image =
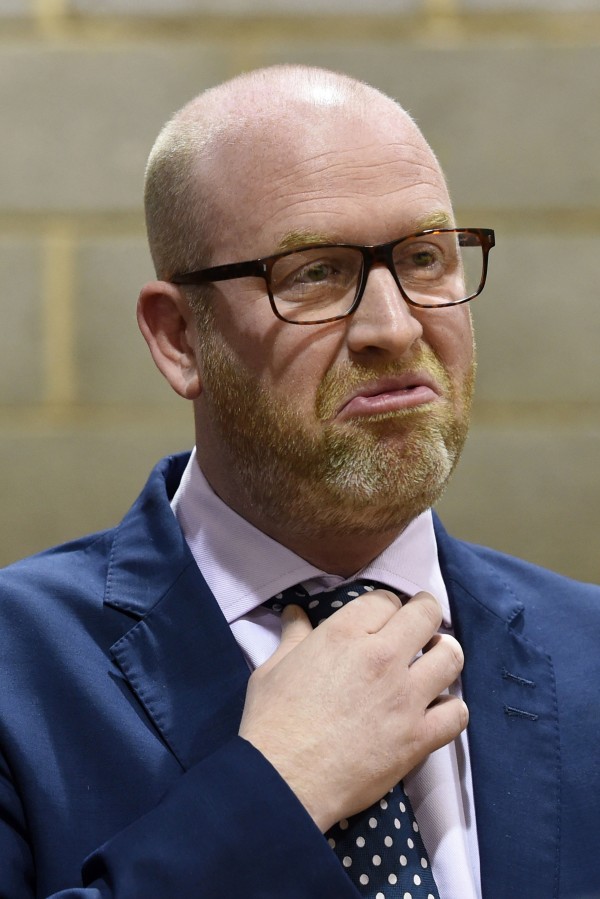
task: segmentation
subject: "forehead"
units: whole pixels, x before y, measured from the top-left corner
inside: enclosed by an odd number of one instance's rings
[[[280,115],[266,115],[243,124],[212,160],[211,193],[216,206],[218,235],[213,263],[271,254],[284,246],[289,233],[318,234],[338,242],[379,243],[418,229],[433,214],[444,212],[451,218],[450,199],[438,162],[414,123],[391,101],[375,103],[372,109],[299,103],[282,110]]]

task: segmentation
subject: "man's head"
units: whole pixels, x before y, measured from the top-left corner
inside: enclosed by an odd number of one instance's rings
[[[325,567],[324,540],[332,548],[330,566],[357,568],[384,547],[406,524],[438,498],[457,460],[467,431],[474,368],[471,323],[467,307],[420,309],[407,304],[387,267],[374,263],[360,304],[352,316],[324,324],[296,325],[274,317],[263,278],[247,277],[190,288],[168,283],[175,273],[255,259],[311,244],[383,244],[429,228],[454,226],[448,191],[437,160],[409,115],[384,94],[342,75],[302,67],[275,67],[239,77],[199,96],[174,117],[161,134],[149,159],[146,196],[149,239],[159,281],[145,286],[139,301],[139,321],[157,364],[177,392],[194,401],[199,461],[214,490],[231,506],[271,536]],[[356,564],[335,561],[343,555],[358,559]]]

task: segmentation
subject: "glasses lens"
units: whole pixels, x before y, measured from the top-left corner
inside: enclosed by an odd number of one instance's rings
[[[477,235],[466,231],[452,232],[435,232],[409,238],[399,243],[394,249],[393,257],[398,278],[407,296],[418,305],[433,306],[460,303],[478,293],[483,275],[483,251]]]
[[[270,275],[271,292],[279,314],[289,322],[312,322],[343,315],[349,310],[355,297],[362,265],[362,254],[357,250],[331,246],[325,246],[297,251],[281,257],[273,264]]]

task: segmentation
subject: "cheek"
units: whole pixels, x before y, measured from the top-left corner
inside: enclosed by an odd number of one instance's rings
[[[226,282],[216,289],[212,298],[211,328],[217,341],[225,348],[238,367],[259,380],[268,369],[273,353],[273,347],[276,341],[279,322],[271,311],[268,296],[258,287],[246,287],[243,282]]]
[[[283,322],[273,314],[267,297],[257,290],[237,290],[233,296],[226,290],[220,291],[213,307],[213,326],[218,340],[227,351],[237,368],[270,393],[306,412],[314,412],[316,394],[320,383],[335,359],[341,338],[338,330],[329,326],[308,328]]]
[[[474,361],[474,342],[471,315],[467,305],[451,309],[433,311],[432,317],[423,322],[424,332],[424,338],[441,361],[448,372],[459,380],[471,374]]]
[[[307,329],[302,329],[289,325],[287,330],[280,341],[274,342],[269,365],[263,373],[268,382],[268,389],[286,403],[289,408],[298,412],[306,419],[316,418],[316,401],[319,388],[333,362],[332,356]]]
[[[306,327],[282,322],[277,322],[281,327],[274,333],[270,351],[270,364],[266,373],[270,381],[270,388],[292,404],[300,412],[310,417],[316,417],[316,400],[319,387],[330,370],[337,362],[344,345],[344,326],[339,322],[326,325]]]

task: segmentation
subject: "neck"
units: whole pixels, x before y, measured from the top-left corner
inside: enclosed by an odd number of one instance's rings
[[[347,507],[341,496],[333,497],[326,492],[302,489],[302,482],[288,484],[286,490],[279,489],[271,491],[270,502],[264,502],[264,495],[269,493],[272,484],[260,480],[261,490],[253,494],[249,486],[250,477],[245,480],[231,475],[236,471],[235,460],[228,460],[223,453],[217,458],[209,455],[200,442],[197,447],[197,461],[213,491],[227,505],[256,528],[314,566],[329,574],[349,577],[366,566],[390,545],[428,504],[408,508],[402,503],[390,504],[389,491],[379,494],[375,502],[360,507],[349,499]]]
[[[394,541],[410,522],[410,518],[384,530],[375,531],[369,526],[362,527],[357,523],[344,528],[330,528],[319,522],[318,515],[313,516],[317,523],[312,529],[304,523],[300,529],[291,521],[279,520],[260,513],[255,506],[240,501],[243,495],[230,490],[223,484],[220,489],[207,477],[211,487],[221,500],[256,528],[322,571],[347,578],[365,567]],[[374,511],[369,520],[376,520],[378,514]]]
[[[309,537],[292,539],[275,534],[268,534],[296,554],[324,572],[348,578],[364,568],[389,546],[404,528],[389,534],[384,534],[361,536],[330,536],[313,539]]]

